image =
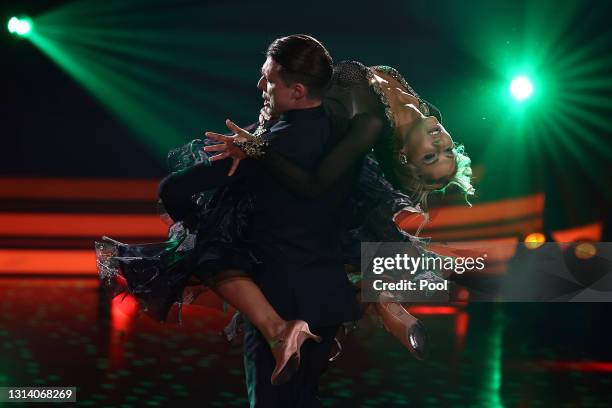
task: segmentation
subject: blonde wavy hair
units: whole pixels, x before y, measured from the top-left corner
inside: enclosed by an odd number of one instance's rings
[[[460,144],[453,147],[453,151],[456,165],[454,173],[442,187],[438,184],[433,184],[424,178],[416,166],[409,162],[401,164],[395,164],[395,167],[400,166],[400,168],[396,168],[395,171],[402,171],[402,183],[397,182],[395,186],[408,195],[421,207],[424,212],[428,212],[428,198],[430,193],[437,192],[445,192],[450,186],[455,185],[461,190],[468,205],[471,207],[468,197],[475,194],[475,189],[471,184],[472,177],[471,160],[465,152],[464,146]]]

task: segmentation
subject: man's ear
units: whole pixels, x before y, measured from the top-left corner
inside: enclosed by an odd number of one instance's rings
[[[305,98],[307,94],[307,90],[305,86],[301,83],[298,82],[293,85],[293,98],[297,100]]]

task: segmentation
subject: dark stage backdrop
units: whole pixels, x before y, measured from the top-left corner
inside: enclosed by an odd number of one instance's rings
[[[2,149],[0,176],[127,178],[161,178],[165,173],[166,149],[202,135],[204,130],[223,130],[225,117],[242,124],[256,120],[261,101],[256,85],[266,46],[276,37],[301,32],[314,35],[328,47],[335,60],[356,59],[369,65],[380,64],[395,66],[421,95],[439,107],[443,114],[443,123],[458,142],[464,143],[474,162],[479,203],[545,191],[547,217],[551,228],[576,225],[605,217],[609,203],[611,105],[609,99],[612,82],[609,44],[612,40],[607,2],[508,1],[504,2],[476,1],[297,2],[277,1],[256,2],[148,1],[3,1],[0,11],[5,22],[13,15],[27,14],[32,18],[40,40],[15,38],[4,29],[1,35],[2,63],[1,121]],[[519,106],[506,93],[511,77],[523,73],[534,76],[536,90],[532,101]]]

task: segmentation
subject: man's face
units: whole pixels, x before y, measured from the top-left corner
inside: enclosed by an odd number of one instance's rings
[[[264,100],[264,108],[268,107],[272,117],[277,116],[286,111],[293,109],[294,95],[294,89],[286,84],[280,76],[279,72],[282,67],[270,57],[268,57],[262,67],[261,72],[262,75],[258,83],[258,87],[262,92],[262,97]]]

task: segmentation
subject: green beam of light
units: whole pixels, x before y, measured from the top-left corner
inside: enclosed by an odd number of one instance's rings
[[[515,78],[514,78],[510,84],[510,91],[515,99],[519,101],[525,100],[530,97],[533,91],[533,85],[531,81],[528,77],[524,76],[520,76]]]
[[[472,387],[469,396],[457,406],[491,408],[503,408],[505,394],[503,389],[504,379],[504,334],[507,320],[506,319],[505,305],[499,301],[494,303],[474,303],[469,305],[468,310],[470,318],[470,328],[465,339],[465,347],[462,353],[462,365],[468,373],[463,379]]]
[[[11,17],[7,24],[7,28],[10,33],[15,35],[24,37],[29,35],[31,33],[33,24],[30,18],[24,17]]]
[[[612,31],[592,28],[601,26],[603,11],[574,0],[561,3],[550,1],[504,4],[490,3],[476,17],[466,12],[462,5],[458,5],[457,13],[465,16],[459,29],[464,35],[457,37],[460,47],[490,70],[490,78],[465,78],[466,82],[479,85],[478,90],[470,95],[469,102],[478,105],[475,124],[484,129],[482,134],[486,139],[483,160],[489,181],[484,180],[480,191],[489,191],[491,196],[508,195],[507,184],[517,193],[533,183],[536,172],[539,179],[561,177],[569,171],[587,182],[571,185],[577,195],[587,195],[586,186],[593,186],[608,197],[612,196],[605,164],[612,158],[612,147],[609,140],[612,123],[612,103],[609,96],[612,92],[612,61],[608,49],[612,39]],[[534,93],[518,104],[507,89],[510,82],[516,75],[526,75],[533,81]],[[558,173],[551,170],[561,162]],[[469,24],[477,18],[483,24]],[[546,151],[552,155],[544,161]]]
[[[481,400],[486,402],[485,406],[492,408],[504,408],[500,393],[502,385],[502,354],[503,346],[504,318],[503,304],[495,304],[492,319],[492,329],[488,334],[490,339],[487,348],[489,352],[488,368],[488,381],[484,383],[481,392]]]
[[[171,146],[179,145],[182,140],[180,134],[177,130],[162,120],[146,107],[128,95],[125,88],[121,87],[124,83],[118,73],[114,73],[91,61],[86,60],[83,56],[76,56],[70,52],[70,48],[66,47],[51,40],[36,34],[30,40],[42,50],[56,63],[89,91],[113,113],[123,120],[142,137],[144,142],[156,152],[162,155]]]
[[[201,137],[204,130],[225,130],[224,118],[255,120],[260,107],[251,103],[260,97],[256,85],[259,76],[259,65],[248,66],[262,57],[262,51],[270,40],[262,34],[248,35],[205,30],[206,26],[194,20],[203,14],[202,5],[180,6],[161,0],[126,2],[114,0],[103,2],[89,0],[63,5],[35,18],[36,30],[27,38],[121,121],[129,126],[136,137],[162,161],[169,149],[194,138]],[[183,30],[166,25],[170,14],[175,21],[184,21],[186,26]],[[231,92],[223,87],[224,82],[240,92]]]

